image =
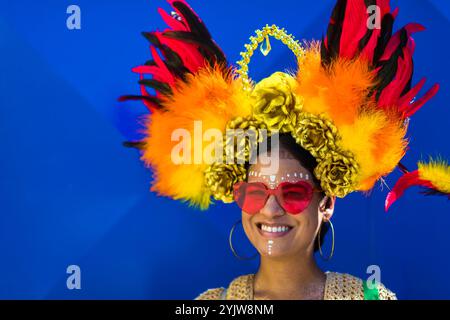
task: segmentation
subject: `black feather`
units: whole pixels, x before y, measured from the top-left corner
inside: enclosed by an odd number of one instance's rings
[[[394,79],[398,69],[398,61],[399,57],[403,57],[403,48],[406,46],[408,38],[407,32],[404,28],[400,30],[400,44],[393,53],[389,60],[385,61],[381,61],[377,64],[382,68],[378,71],[377,77],[379,81],[375,87],[375,90],[377,91],[376,98],[377,101],[380,97],[382,92]]]
[[[170,71],[170,72],[178,78],[183,79],[181,80],[186,81],[186,74],[190,73],[190,71],[184,65],[182,60],[178,54],[167,46],[163,45],[160,49],[165,58],[164,62],[166,66]]]
[[[135,148],[141,150],[143,150],[145,147],[145,142],[141,141],[126,141],[122,143],[123,146],[129,148]]]
[[[184,65],[182,60],[178,54],[167,46],[166,45],[162,45],[160,50],[167,61],[173,66],[179,68],[183,67]]]
[[[164,95],[169,96],[173,94],[172,90],[169,85],[160,81],[158,81],[154,79],[142,79],[138,81],[139,84],[144,85],[147,87],[154,89]]]
[[[166,67],[170,70],[171,74],[180,79],[184,81],[186,80],[185,74],[190,72],[184,65],[181,59],[178,54],[172,50],[167,46],[162,44],[153,32],[142,32],[142,35],[156,48],[160,50],[163,55],[165,59],[163,61]],[[153,59],[147,62],[152,65],[156,65]]]
[[[189,27],[190,30],[195,34],[202,38],[203,38],[207,39],[212,37],[211,36],[208,30],[205,25],[201,22],[195,13],[185,4],[177,1],[173,3],[173,6],[182,14],[183,18]]]
[[[345,13],[347,4],[347,0],[338,0],[333,10],[330,22],[328,26],[327,33],[327,45],[326,49],[327,51],[326,55],[327,55],[326,61],[330,61],[334,58],[339,56],[340,48],[340,42],[342,33],[344,18],[345,20]]]
[[[160,99],[159,99],[156,97],[152,96],[132,95],[125,95],[120,97],[117,99],[121,102],[126,101],[137,101],[135,100],[145,101],[149,102],[156,106],[157,108],[162,109],[163,109],[163,105],[161,103]]]
[[[226,63],[225,57],[221,51],[214,42],[210,39],[206,39],[198,37],[197,35],[190,32],[178,31],[164,31],[164,36],[174,39],[197,45],[205,50],[206,50],[205,58],[212,61],[217,62],[220,64]]]
[[[154,46],[158,48],[162,45],[161,44],[159,40],[155,34],[153,33],[155,32],[141,32],[142,35]]]
[[[156,66],[156,64],[154,60],[147,60],[144,64],[144,65],[149,66]]]
[[[446,193],[433,189],[424,187],[422,191],[420,193],[427,196],[447,196],[450,201],[450,194]]]
[[[370,40],[372,36],[374,28],[367,28],[367,31],[363,37],[364,38],[361,38],[358,44],[358,51],[361,52],[366,46]],[[376,5],[376,0],[365,0],[366,9],[367,8],[371,6]]]
[[[405,173],[405,174],[410,172],[406,166],[399,162],[397,166],[398,166],[399,169],[404,173]]]
[[[381,31],[379,39],[378,37],[377,45],[374,52],[373,64],[376,65],[378,64],[379,60],[384,52],[386,48],[388,43],[392,36],[394,21],[394,17],[390,14],[386,14],[383,18],[382,22],[381,23]]]
[[[321,45],[321,61],[322,67],[326,68],[328,66],[331,64],[331,58],[329,54],[325,45],[324,36],[322,36]]]
[[[182,2],[174,2],[173,5],[177,10],[179,10],[188,25],[190,30],[197,40],[198,43],[203,43],[203,46],[207,47],[210,52],[215,56],[216,61],[220,64],[227,64],[227,62],[224,54],[214,41],[211,36],[211,35],[206,27],[203,23],[191,9]]]

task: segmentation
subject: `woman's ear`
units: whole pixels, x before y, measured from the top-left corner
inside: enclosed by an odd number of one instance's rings
[[[322,198],[322,199],[319,203],[319,211],[321,215],[322,215],[324,220],[330,220],[334,212],[334,209],[336,198],[335,196],[329,197],[331,196],[326,196]]]

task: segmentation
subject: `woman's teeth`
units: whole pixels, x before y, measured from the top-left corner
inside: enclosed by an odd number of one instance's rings
[[[291,227],[287,226],[269,226],[262,224],[261,227],[262,230],[266,232],[276,233],[285,232],[291,229]]]

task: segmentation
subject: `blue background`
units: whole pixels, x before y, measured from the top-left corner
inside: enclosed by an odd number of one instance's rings
[[[125,298],[148,299],[192,299],[208,288],[226,286],[235,276],[256,271],[258,261],[244,262],[236,260],[229,249],[227,240],[230,228],[241,214],[236,206],[217,204],[208,212],[195,211],[182,204],[156,196],[148,191],[151,173],[140,164],[138,152],[121,147],[122,141],[139,137],[139,119],[147,110],[139,102],[118,103],[116,99],[123,94],[138,93],[137,78],[129,69],[149,59],[148,43],[139,33],[165,27],[156,9],[162,7],[170,11],[170,6],[162,0],[142,0],[10,1],[0,0],[0,298],[39,299]],[[338,201],[333,221],[336,229],[336,253],[331,262],[320,262],[323,269],[349,273],[366,278],[366,268],[373,263],[381,267],[381,281],[401,298],[450,298],[449,203],[444,197],[424,198],[414,189],[394,205],[388,214],[384,213],[383,204],[387,190],[377,186],[369,199],[357,193]],[[401,7],[396,29],[410,21],[422,22],[428,30],[415,36],[417,42],[415,80],[427,75],[428,87],[434,82],[441,83],[441,92],[413,117],[410,128],[411,149],[402,162],[412,169],[417,160],[440,154],[449,158],[449,60],[450,2],[435,0],[397,0],[392,3]],[[280,1],[210,1],[190,0],[191,4],[203,19],[231,62],[237,61],[243,45],[255,29],[274,23],[284,27],[298,38],[321,38],[335,1],[284,0]],[[252,77],[257,80],[277,70],[294,67],[294,57],[288,50],[272,41],[274,48],[267,59],[257,54],[250,67]],[[81,290],[67,290],[66,285],[66,267],[72,263],[81,267]],[[81,7],[81,30],[68,30],[66,9],[71,3]],[[239,227],[235,241],[239,250],[249,254],[254,253]],[[387,180],[390,187],[400,174],[396,170]]]

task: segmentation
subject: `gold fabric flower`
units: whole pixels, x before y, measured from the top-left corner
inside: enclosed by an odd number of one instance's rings
[[[303,99],[292,92],[296,85],[296,80],[291,76],[282,72],[276,72],[269,77],[262,80],[257,84],[253,90],[251,95],[254,117],[258,120],[267,124],[269,130],[277,130],[282,133],[292,131],[297,119],[298,113],[302,110]]]
[[[210,165],[205,172],[205,185],[209,188],[214,199],[223,201],[225,203],[233,202],[233,188],[234,184],[241,181],[245,181],[247,174],[245,168],[245,164],[257,156],[257,149],[258,143],[262,141],[265,137],[260,130],[266,130],[267,135],[269,135],[266,124],[250,116],[251,117],[238,117],[227,123],[226,131],[224,135],[225,147],[223,157],[223,162],[216,162]]]
[[[245,181],[247,174],[244,165],[233,164],[219,163],[215,163],[209,166],[205,172],[205,182],[206,186],[210,189],[213,196],[215,200],[220,200],[225,203],[229,203],[233,202],[233,188],[234,184],[241,181]]]
[[[359,170],[358,165],[352,154],[343,152],[330,151],[326,155],[324,159],[320,160],[314,171],[316,177],[320,182],[322,188],[328,196],[336,196],[342,198],[348,194],[355,190],[357,177]]]
[[[338,131],[334,124],[324,116],[302,112],[298,117],[295,127],[292,134],[298,144],[300,144],[303,148],[311,153],[317,159],[323,159],[329,152],[338,150],[338,142],[340,138]]]
[[[257,152],[258,143],[262,142],[264,138],[270,134],[266,124],[252,117],[237,117],[227,124],[224,140],[226,142],[225,147],[225,160],[228,156],[235,163],[242,164],[249,162],[251,158],[254,159],[257,155],[256,150]]]

